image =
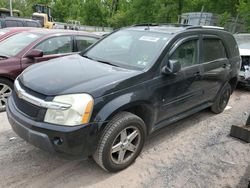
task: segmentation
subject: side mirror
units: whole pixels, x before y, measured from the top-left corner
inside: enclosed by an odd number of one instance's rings
[[[43,51],[37,49],[33,49],[31,50],[27,53],[25,57],[33,59],[34,58],[38,57],[42,57],[43,55]]]
[[[179,61],[177,60],[169,60],[168,65],[164,66],[162,69],[162,73],[169,75],[170,74],[174,74],[180,71],[181,67],[181,65]]]

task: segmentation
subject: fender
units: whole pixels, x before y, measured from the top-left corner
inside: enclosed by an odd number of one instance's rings
[[[100,130],[109,120],[108,118],[119,112],[137,105],[145,105],[146,107],[146,109],[150,110],[150,114],[151,113],[153,118],[157,116],[154,115],[157,113],[154,106],[150,103],[152,102],[146,98],[145,94],[145,90],[141,90],[136,92],[131,93],[127,93],[116,98],[107,103],[106,105],[101,108],[101,109],[97,114],[94,119],[94,122],[97,122],[98,126],[98,130]]]

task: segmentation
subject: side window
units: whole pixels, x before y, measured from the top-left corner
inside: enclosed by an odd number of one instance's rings
[[[17,21],[18,28],[19,27],[23,27],[24,26],[22,22],[23,21]]]
[[[37,23],[35,22],[30,21],[26,21],[26,25],[29,27],[38,27]]]
[[[7,20],[5,21],[6,27],[17,27],[18,25],[16,21],[12,20]]]
[[[190,40],[183,43],[176,49],[172,55],[171,54],[170,60],[178,60],[180,63],[182,68],[188,67],[193,65],[198,64],[197,56],[198,54],[198,47],[197,42],[198,44],[198,39],[196,40]]]
[[[76,36],[75,38],[78,52],[79,51],[83,51],[88,47],[97,41],[99,39],[88,37],[81,36]]]
[[[204,62],[208,62],[223,58],[227,58],[225,48],[221,40],[219,39],[210,38],[206,38],[204,39],[203,40],[203,50]]]
[[[50,38],[42,42],[35,47],[35,49],[38,49],[43,51],[44,53],[44,55],[61,54],[66,53],[71,53],[73,49],[71,40],[71,36],[61,36],[63,37],[58,37]]]

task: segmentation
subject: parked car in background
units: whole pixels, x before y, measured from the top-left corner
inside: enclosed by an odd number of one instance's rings
[[[12,17],[7,17],[3,18],[0,18],[0,28],[15,27],[36,27],[40,28],[42,27],[40,23],[38,23],[40,22],[35,20],[29,19],[20,18]]]
[[[84,50],[91,45],[97,41],[101,37],[91,34],[92,33],[74,31],[58,30],[36,29],[32,29],[34,30],[25,31],[12,36],[6,39],[0,43],[0,112],[5,110],[7,98],[10,94],[12,90],[13,86],[13,82],[16,77],[25,69],[32,64],[63,56],[69,55],[73,53],[77,53]]]
[[[238,44],[239,49],[242,60],[242,63],[239,76],[240,76],[239,83],[241,85],[248,89],[250,89],[250,33],[243,33],[241,34],[236,34],[234,35],[236,40]]]
[[[15,88],[7,104],[7,113],[9,121],[14,131],[22,138],[34,145],[50,152],[72,156],[78,156],[82,157],[93,156],[94,160],[104,169],[108,171],[118,171],[130,166],[141,152],[146,137],[157,130],[203,109],[210,108],[213,113],[220,113],[224,110],[237,83],[241,60],[236,42],[232,34],[221,29],[198,26],[143,24],[121,29],[103,38],[80,55],[73,55],[52,60],[48,62],[33,66],[23,72],[15,81]]]
[[[34,29],[33,27],[10,27],[8,28],[0,29],[0,41],[1,41],[11,36],[23,31],[26,31]]]

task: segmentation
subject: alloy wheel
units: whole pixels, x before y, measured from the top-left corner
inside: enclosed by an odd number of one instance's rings
[[[115,139],[112,145],[110,153],[111,159],[115,164],[119,164],[120,165],[125,163],[131,159],[133,157],[137,150],[140,144],[141,140],[141,135],[139,129],[133,126],[130,126],[121,131]]]
[[[1,83],[0,84],[0,111],[1,111],[5,110],[7,102],[8,97],[11,95],[12,90],[8,85]]]

